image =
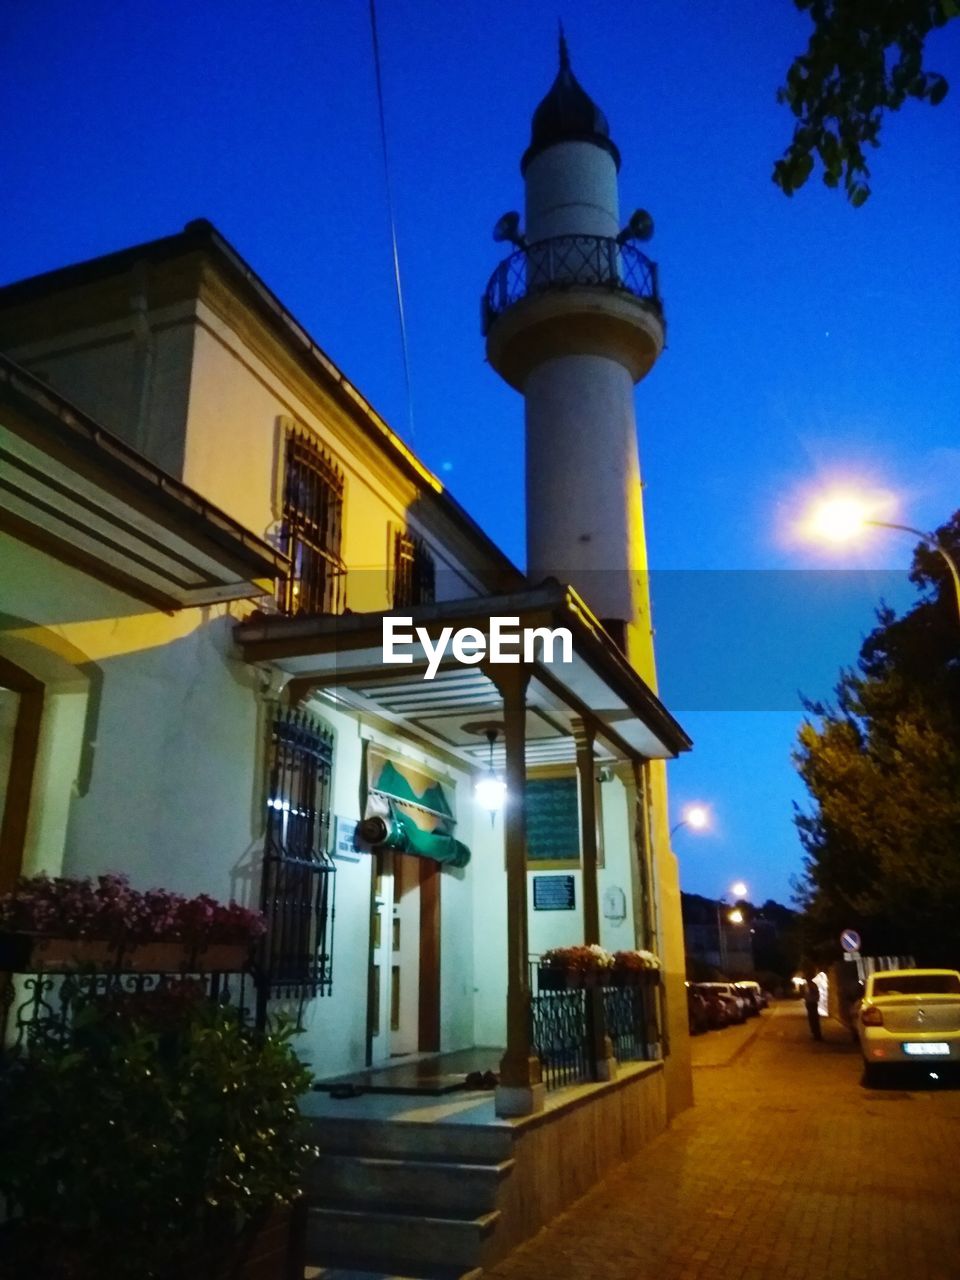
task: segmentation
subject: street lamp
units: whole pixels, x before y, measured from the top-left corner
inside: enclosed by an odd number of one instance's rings
[[[716,903],[716,915],[718,942],[718,956],[721,968],[726,974],[727,964],[726,930],[722,914],[726,906],[725,901],[721,900]],[[735,925],[743,924],[744,919],[743,912],[738,908],[727,911],[726,920]],[[747,885],[742,881],[737,881],[732,884],[729,891],[738,898],[743,899],[747,892]]]
[[[837,543],[849,541],[868,527],[873,527],[903,532],[916,537],[929,549],[938,553],[946,564],[951,577],[956,598],[958,617],[960,621],[960,569],[952,555],[935,533],[927,533],[912,526],[869,518],[870,508],[863,500],[851,495],[828,497],[818,503],[811,514],[808,526],[812,533],[822,539]]]
[[[671,828],[670,833],[671,838],[681,827],[687,826],[694,830],[701,831],[709,828],[711,817],[709,808],[701,803],[691,803],[684,807],[680,821]]]

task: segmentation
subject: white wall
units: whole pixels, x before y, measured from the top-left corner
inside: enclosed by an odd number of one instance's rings
[[[257,534],[268,537],[278,529],[281,515],[278,470],[281,465],[285,422],[295,422],[312,430],[345,474],[342,554],[350,569],[346,585],[348,606],[355,611],[381,610],[391,606],[388,570],[392,563],[391,535],[407,526],[424,534],[417,512],[418,492],[412,481],[404,477],[334,404],[318,411],[316,397],[309,400],[291,378],[284,378],[203,303],[199,304],[188,418],[184,480]],[[437,562],[440,598],[455,598],[474,594],[467,574],[433,536],[427,538]]]
[[[0,594],[0,610],[16,618],[0,636],[0,651],[44,680],[51,693],[45,700],[26,866],[83,875],[123,869],[140,888],[161,884],[181,892],[247,897],[250,890],[241,873],[257,843],[261,813],[254,801],[255,763],[260,743],[255,673],[232,655],[232,628],[241,606],[183,610],[173,615],[160,613],[35,550],[5,538],[2,550],[5,571]]]

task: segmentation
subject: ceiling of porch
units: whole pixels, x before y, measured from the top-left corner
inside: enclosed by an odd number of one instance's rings
[[[472,764],[485,765],[490,759],[490,746],[479,725],[498,725],[502,720],[502,699],[491,679],[476,667],[455,667],[439,671],[433,681],[426,682],[419,673],[389,681],[360,679],[325,690],[327,695],[417,733]],[[570,710],[535,678],[529,688],[526,721],[526,762],[528,767],[574,763],[575,753]],[[598,760],[615,760],[617,754],[602,740],[597,741],[594,754]],[[493,745],[493,760],[498,767],[504,764],[505,753],[502,738]]]

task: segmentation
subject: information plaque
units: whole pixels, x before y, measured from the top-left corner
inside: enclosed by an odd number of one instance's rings
[[[569,911],[575,909],[575,883],[573,875],[534,875],[533,880],[533,904],[535,910]]]

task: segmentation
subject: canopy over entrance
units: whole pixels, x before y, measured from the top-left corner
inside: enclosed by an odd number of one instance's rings
[[[530,665],[525,718],[525,758],[528,765],[574,762],[576,723],[588,724],[596,738],[597,759],[669,759],[691,748],[690,738],[628,662],[573,588],[551,581],[521,592],[465,599],[412,608],[404,615],[435,644],[444,628],[474,628],[489,638],[492,618],[515,618],[520,629],[567,627],[572,637],[571,661],[560,662],[558,645],[550,662],[541,653]],[[235,634],[246,662],[270,664],[307,687],[327,690],[344,703],[416,732],[417,736],[475,765],[487,763],[489,747],[475,732],[476,723],[502,716],[501,676],[516,670],[516,666],[492,664],[463,665],[447,652],[433,679],[427,681],[428,655],[419,639],[403,650],[414,658],[410,665],[384,665],[383,622],[398,612],[310,617],[263,617],[239,625]],[[495,748],[495,759],[502,764],[503,744]]]

